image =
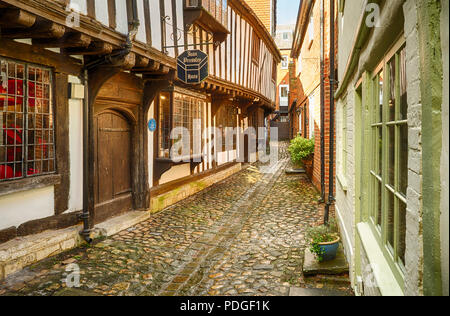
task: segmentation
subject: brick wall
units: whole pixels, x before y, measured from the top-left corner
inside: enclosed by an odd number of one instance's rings
[[[274,17],[272,16],[272,12],[271,5],[272,1],[270,0],[245,0],[245,1],[252,9],[265,26],[267,28],[268,32],[272,34],[273,29],[272,31],[271,27]]]

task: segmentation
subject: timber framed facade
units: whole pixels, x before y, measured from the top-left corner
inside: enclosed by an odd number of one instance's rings
[[[190,120],[196,118],[200,121],[202,130],[229,125],[233,127],[264,127],[264,118],[275,109],[276,75],[272,73],[282,58],[272,38],[261,22],[245,2],[236,0],[202,0],[194,8],[182,0],[132,0],[128,1],[62,0],[0,0],[0,60],[1,64],[0,117],[0,244],[21,236],[73,226],[88,218],[89,229],[111,217],[135,210],[157,211],[177,201],[172,195],[173,190],[207,178],[209,184],[214,174],[229,175],[228,170],[236,170],[238,154],[248,156],[253,153],[238,153],[240,137],[236,137],[231,151],[213,144],[202,152],[200,162],[192,154],[188,163],[175,163],[168,153],[170,129],[174,127],[192,127]],[[185,85],[176,79],[176,57],[187,49],[200,49],[209,55],[209,77],[199,85]],[[149,131],[147,124],[153,118],[157,124],[156,131]],[[183,197],[193,194],[197,190],[189,190]]]

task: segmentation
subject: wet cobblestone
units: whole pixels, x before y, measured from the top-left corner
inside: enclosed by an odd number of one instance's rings
[[[308,280],[304,279],[301,271],[305,241],[305,231],[308,226],[320,220],[320,210],[317,192],[306,177],[301,175],[288,176],[283,172],[288,162],[286,144],[282,144],[279,164],[275,174],[261,174],[257,165],[251,165],[229,178],[153,216],[148,220],[105,240],[96,241],[93,245],[71,251],[43,261],[30,267],[0,283],[0,295],[58,295],[67,287],[66,278],[76,263],[80,269],[80,290],[89,293],[104,295],[287,295],[291,286],[338,289],[350,292],[345,276],[335,282],[325,281],[319,277]]]

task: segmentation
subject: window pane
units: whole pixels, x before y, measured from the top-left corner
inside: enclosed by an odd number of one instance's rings
[[[398,255],[399,259],[403,265],[405,265],[405,261],[406,239],[406,204],[399,202],[399,224],[398,239],[399,237],[398,244]]]
[[[23,75],[24,77],[24,66],[18,63],[0,60],[0,180],[16,179],[22,177],[24,134],[24,120],[23,116],[24,92],[23,90],[24,86]]]
[[[388,177],[387,182],[393,187],[395,187],[395,135],[395,126],[389,126],[388,129],[388,136],[389,140],[388,147],[388,155],[389,159],[388,164]]]
[[[406,51],[404,47],[400,53],[400,102],[401,100],[400,109],[400,120],[406,120],[407,118],[407,94],[406,61]]]
[[[377,128],[378,132],[378,137],[376,145],[377,146],[378,158],[378,175],[380,176],[382,175],[383,159],[382,153],[383,141],[382,128],[380,127]]]
[[[389,121],[395,121],[396,104],[395,99],[395,85],[396,79],[395,81],[396,73],[395,58],[394,58],[388,63],[389,69],[389,73],[390,77],[389,84],[389,109],[388,107],[389,114],[388,119],[389,117]]]
[[[382,122],[383,120],[383,103],[384,99],[383,86],[383,72],[381,72],[378,77],[378,122]]]
[[[395,198],[393,194],[388,190],[386,188],[387,196],[387,211],[386,215],[387,219],[387,240],[388,244],[392,247],[392,250],[394,247],[394,224],[395,216],[394,218],[395,202]]]
[[[399,128],[400,135],[399,166],[399,192],[406,196],[408,183],[408,124],[402,124]]]
[[[159,120],[160,124],[159,125],[160,129],[159,134],[159,146],[160,148],[159,157],[164,158],[169,158],[170,144],[170,97],[169,93],[161,93],[159,99]],[[174,119],[175,121],[175,114]]]
[[[376,181],[376,189],[375,193],[376,201],[376,224],[379,226],[381,226],[382,222],[382,183],[377,180]]]

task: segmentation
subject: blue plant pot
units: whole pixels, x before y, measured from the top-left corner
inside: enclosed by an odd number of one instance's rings
[[[324,253],[323,258],[323,260],[324,262],[333,260],[336,258],[338,249],[339,248],[340,238],[337,238],[337,240],[332,242],[326,243],[320,243],[319,246]]]

